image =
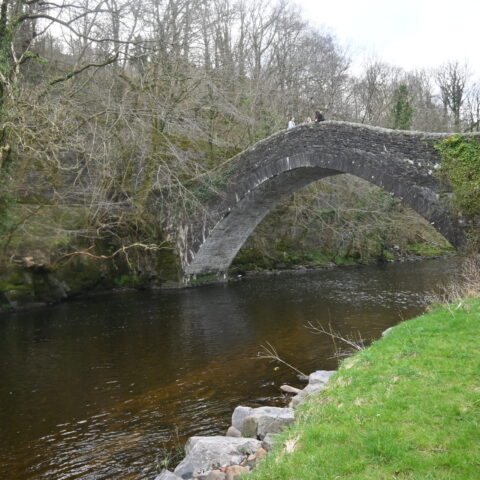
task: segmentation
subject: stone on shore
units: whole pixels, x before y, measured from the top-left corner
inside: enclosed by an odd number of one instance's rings
[[[227,431],[226,436],[191,437],[187,442],[185,448],[186,456],[175,469],[173,473],[165,469],[154,480],[236,480],[242,475],[249,472],[257,463],[265,458],[272,447],[276,436],[286,427],[294,422],[294,408],[266,407],[253,408],[244,406],[237,406],[232,415],[232,424]],[[316,371],[308,377],[309,384],[302,390],[286,385],[280,387],[283,392],[296,393],[289,405],[296,407],[309,396],[324,389],[333,371]]]
[[[236,428],[234,426],[230,426],[227,431],[226,434],[227,437],[234,437],[238,438],[242,436],[241,432]]]
[[[281,385],[280,388],[281,391],[286,393],[290,393],[297,394],[302,390],[288,385]]]
[[[278,435],[279,434],[273,433],[268,433],[264,438],[262,442],[262,446],[268,453],[272,448],[274,444],[275,440],[275,439]]]
[[[238,480],[241,475],[251,472],[250,471],[249,467],[245,467],[238,465],[235,465],[228,467],[226,471],[226,480]]]
[[[297,408],[300,404],[304,403],[306,399],[310,396],[320,392],[325,389],[325,384],[319,383],[314,384],[309,384],[298,394],[293,397],[288,406],[292,408]]]
[[[240,438],[221,436],[201,437],[194,436],[188,440],[185,448],[186,456],[174,471],[174,474],[184,479],[188,479],[201,474],[220,467],[227,467],[231,465],[238,465],[252,453],[256,452],[261,446],[261,442],[251,438]]]
[[[237,406],[234,411],[232,415],[232,426],[234,427],[241,432],[243,431],[243,424],[246,417],[250,415],[250,414],[253,409],[250,407],[241,406]]]
[[[263,460],[267,457],[268,453],[267,450],[261,447],[256,451],[255,455],[255,459],[256,463],[257,463]]]
[[[209,472],[206,478],[206,480],[225,480],[226,476],[226,473],[219,470],[213,470]]]
[[[329,380],[330,376],[337,372],[333,371],[318,370],[310,374],[309,377],[308,381],[310,385],[321,383],[325,385]]]
[[[325,389],[328,382],[330,378],[336,371],[327,371],[319,370],[309,375],[309,382],[307,386],[296,395],[292,399],[289,405],[292,409],[297,407],[306,400],[308,396],[318,393]]]
[[[251,410],[250,415],[246,417],[243,423],[243,428],[242,433],[244,437],[249,437],[262,439],[269,433],[278,433],[286,427],[294,422],[294,412],[292,408],[269,407],[260,407]]]
[[[165,469],[161,471],[161,472],[156,478],[155,476],[155,480],[181,480],[181,477],[179,477],[173,473],[168,470]]]

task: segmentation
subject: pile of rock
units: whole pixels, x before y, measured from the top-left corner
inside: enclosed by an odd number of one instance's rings
[[[188,440],[185,448],[186,456],[175,469],[173,473],[167,470],[162,471],[154,480],[235,480],[242,475],[251,471],[257,463],[264,459],[272,447],[276,435],[286,427],[294,422],[294,408],[304,402],[308,396],[319,392],[324,389],[333,371],[316,371],[309,376],[307,386],[302,390],[287,386],[282,386],[281,390],[296,394],[291,400],[288,408],[272,407],[267,406],[256,408],[241,406],[236,407],[232,416],[232,423],[225,436],[194,436]]]
[[[336,371],[327,371],[319,370],[309,375],[308,379],[308,383],[306,387],[298,392],[292,399],[289,405],[290,407],[295,408],[306,400],[308,396],[318,393],[324,389],[330,377]]]

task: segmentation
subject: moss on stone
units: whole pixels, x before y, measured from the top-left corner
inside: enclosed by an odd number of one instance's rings
[[[15,290],[33,291],[33,289],[30,285],[20,284],[14,284],[6,282],[0,282],[0,291],[3,292],[7,292]]]
[[[146,279],[136,275],[123,274],[118,277],[115,277],[113,280],[116,286],[120,287],[135,288],[139,287],[145,284]]]
[[[241,249],[229,270],[229,274],[236,274],[248,271],[260,272],[269,270],[290,269],[302,266],[312,267],[317,266],[326,266],[331,265],[334,259],[334,255],[330,252],[324,251],[317,249],[304,250],[298,249],[287,243],[281,242],[266,253],[254,247],[245,247]]]
[[[191,278],[189,283],[193,286],[208,285],[206,284],[216,283],[220,281],[219,277],[215,274],[207,274],[203,275],[199,275],[195,278]]]
[[[172,246],[159,251],[156,257],[156,267],[158,278],[161,283],[168,282],[179,282],[182,277],[182,271],[180,263],[178,256]]]
[[[63,263],[56,271],[57,277],[66,283],[71,293],[75,294],[98,288],[110,288],[114,286],[114,282],[108,278],[107,270],[103,263],[99,261],[92,260],[85,258],[76,257],[71,259],[67,262]]]
[[[434,257],[454,253],[453,247],[446,245],[435,245],[424,243],[415,243],[407,245],[407,249],[409,253],[416,255],[428,257]]]

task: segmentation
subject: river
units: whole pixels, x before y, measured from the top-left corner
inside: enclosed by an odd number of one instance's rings
[[[261,346],[270,341],[283,358],[304,372],[336,368],[331,338],[310,333],[305,326],[310,321],[329,325],[344,335],[357,333],[368,341],[379,338],[384,329],[423,312],[429,296],[450,280],[456,269],[458,260],[453,257],[427,261],[275,274],[227,284],[175,291],[126,291],[93,296],[38,310],[0,315],[0,478],[5,480],[128,479],[153,479],[170,451],[193,434],[220,434],[227,429],[233,408],[241,403],[255,406],[284,403],[278,387],[284,382],[302,387],[294,372],[279,364],[256,358]]]

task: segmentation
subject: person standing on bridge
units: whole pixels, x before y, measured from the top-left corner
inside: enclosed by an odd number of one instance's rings
[[[322,112],[317,110],[315,113],[315,123],[317,123],[321,122],[325,120],[325,118]]]
[[[288,127],[286,128],[290,129],[295,127],[296,125],[295,121],[295,117],[291,117],[290,121],[288,123]]]

